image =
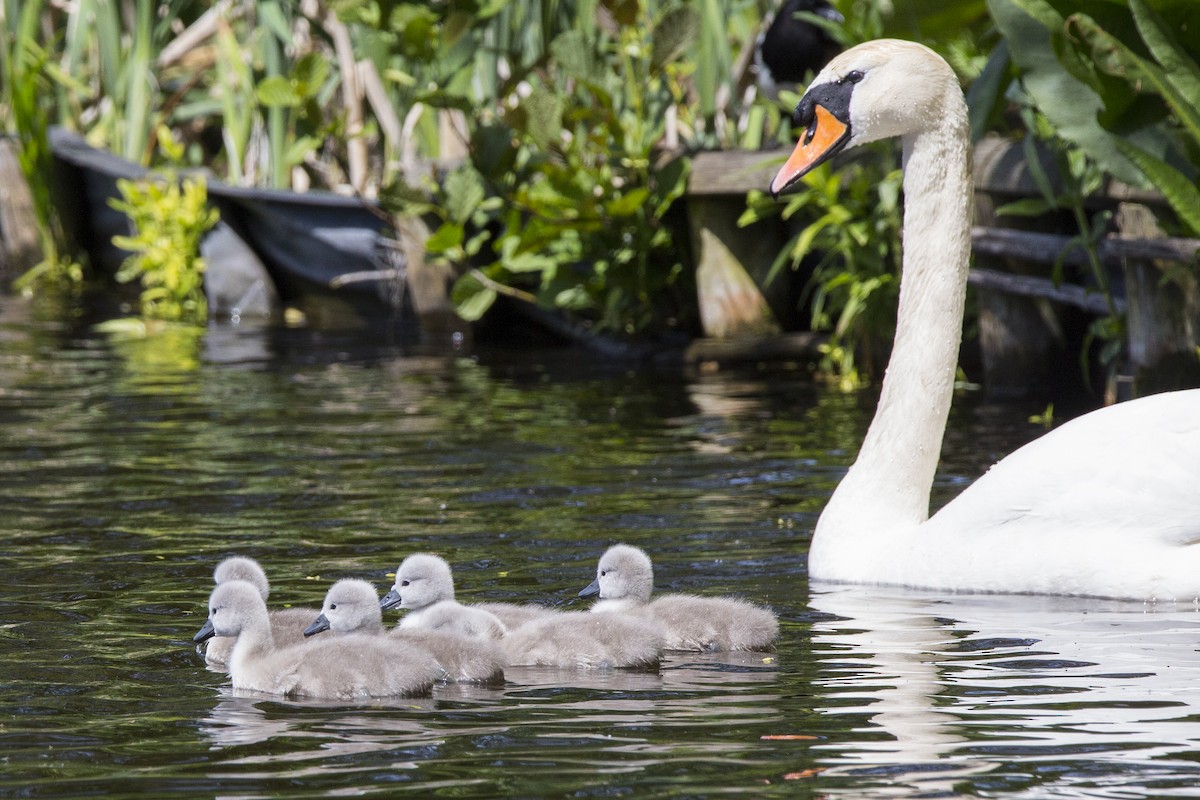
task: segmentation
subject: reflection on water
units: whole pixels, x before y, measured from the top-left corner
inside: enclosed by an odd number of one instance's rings
[[[1189,796],[1200,779],[1200,616],[1193,610],[1016,598],[958,597],[806,585],[806,539],[824,502],[854,453],[870,413],[870,399],[824,393],[798,372],[761,369],[702,375],[593,363],[574,354],[430,350],[330,333],[219,327],[195,343],[182,338],[119,341],[22,317],[0,307],[0,654],[3,661],[0,796],[171,795],[258,797],[297,793],[440,796],[958,796],[1074,797]],[[621,540],[654,555],[657,589],[738,594],[775,607],[784,627],[777,654],[673,654],[657,672],[510,670],[503,687],[438,686],[430,698],[343,705],[237,694],[196,653],[189,639],[201,623],[214,564],[232,551],[259,557],[272,577],[272,604],[316,605],[337,577],[361,576],[384,588],[397,562],[416,549],[440,552],[454,564],[461,600],[535,600],[573,610],[602,550]],[[992,407],[964,396],[954,411],[935,499],[942,503],[998,456],[1034,434],[1023,408]]]
[[[820,746],[832,751],[830,775],[889,774],[894,779],[913,780],[926,792],[951,792],[958,786],[999,787],[1033,796],[1046,796],[1045,778],[1053,780],[1055,796],[1126,796],[1154,778],[1157,792],[1188,791],[1200,776],[1195,764],[1200,728],[1196,712],[1200,707],[1200,617],[1192,607],[1148,608],[1140,604],[1070,599],[979,596],[956,597],[832,586],[811,596],[811,607],[831,617],[813,626],[813,641],[824,662],[819,686],[829,699],[826,715],[866,721],[854,729],[865,736],[853,748]]]

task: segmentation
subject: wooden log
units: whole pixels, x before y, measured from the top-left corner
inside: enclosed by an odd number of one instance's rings
[[[972,228],[973,250],[976,255],[1014,258],[1029,262],[1050,264],[1059,262],[1072,266],[1085,266],[1088,262],[1086,251],[1071,237],[1065,235],[981,226]],[[1107,266],[1119,267],[1126,259],[1190,262],[1195,260],[1200,252],[1200,239],[1169,237],[1164,235],[1157,238],[1135,237],[1107,237],[1098,244],[1098,255]]]
[[[1040,298],[1061,304],[1073,306],[1093,314],[1107,314],[1109,310],[1108,301],[1103,296],[1084,287],[1072,284],[1057,284],[1049,279],[1036,276],[1016,274],[993,269],[976,267],[972,269],[968,279],[971,285],[988,290],[994,290],[1009,295],[1032,298]],[[1123,298],[1115,298],[1114,302],[1118,311],[1124,311],[1126,303]]]

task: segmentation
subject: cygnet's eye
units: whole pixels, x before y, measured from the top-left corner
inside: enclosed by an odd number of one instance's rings
[[[600,577],[604,577],[608,574],[606,570],[601,570],[599,573]]]
[[[409,586],[410,582],[411,581],[405,580],[401,580],[400,585],[401,587],[405,587]]]
[[[337,605],[338,604],[334,603],[330,605],[330,610],[335,610],[337,609]]]

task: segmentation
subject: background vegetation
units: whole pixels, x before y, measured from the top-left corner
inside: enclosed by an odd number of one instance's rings
[[[297,189],[322,188],[377,198],[391,213],[423,216],[431,225],[430,256],[451,264],[459,276],[453,295],[462,316],[476,319],[503,292],[572,312],[596,328],[642,335],[694,326],[694,294],[685,246],[672,212],[689,176],[687,153],[702,148],[760,147],[791,142],[788,120],[796,94],[767,98],[754,91],[748,66],[755,37],[775,7],[770,0],[452,0],[434,3],[393,0],[164,0],[0,0],[0,125],[23,142],[23,168],[34,177],[48,174],[47,128],[54,123],[76,129],[93,144],[150,167],[165,166],[159,131],[169,132],[175,168],[202,168],[228,183]],[[1196,172],[1200,159],[1200,72],[1197,67],[1200,8],[1190,0],[969,0],[965,2],[835,0],[846,24],[829,28],[844,46],[881,35],[917,39],[944,53],[967,86],[975,136],[994,130],[1056,147],[1085,191],[1107,176],[1163,190],[1179,217],[1167,224],[1200,233]],[[752,197],[750,218],[776,213],[815,223],[780,253],[776,274],[813,255],[818,261],[808,294],[815,326],[835,332],[828,368],[852,377],[884,356],[896,286],[898,219],[894,148],[881,147],[839,175],[820,170],[785,204]],[[45,288],[77,285],[85,271],[62,255],[43,179],[34,179],[47,261],[25,281]],[[1070,207],[1075,200],[1056,191],[1044,198],[1047,207]],[[1083,230],[1102,230],[1108,219],[1083,215]]]

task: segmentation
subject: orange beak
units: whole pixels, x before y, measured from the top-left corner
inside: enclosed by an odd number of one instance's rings
[[[772,181],[770,188],[772,195],[777,196],[801,178],[805,174],[841,149],[849,137],[849,125],[840,120],[822,105],[816,104],[814,108],[815,114],[812,122],[788,159]]]

